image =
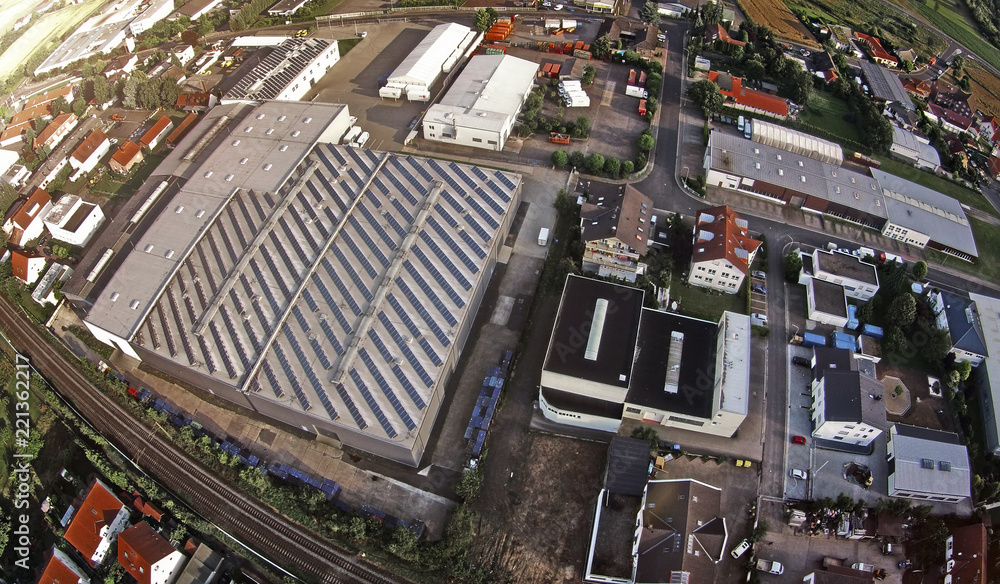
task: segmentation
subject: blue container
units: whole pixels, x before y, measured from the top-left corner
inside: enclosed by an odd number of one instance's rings
[[[883,328],[868,324],[864,324],[861,329],[861,334],[866,335],[872,337],[876,339],[881,339],[884,337],[884,333]]]
[[[856,342],[855,337],[846,333],[838,332],[834,332],[831,337],[833,347],[840,349],[853,350],[856,348]]]
[[[803,339],[802,346],[806,347],[827,346],[827,342],[826,338],[820,335],[813,333],[807,332],[803,334]]]

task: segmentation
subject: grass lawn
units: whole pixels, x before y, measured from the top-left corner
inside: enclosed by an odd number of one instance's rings
[[[1000,228],[989,223],[970,217],[969,221],[972,228],[979,254],[978,260],[973,264],[946,254],[930,249],[925,250],[929,261],[940,265],[944,265],[981,278],[992,281],[1000,281]]]
[[[808,104],[800,115],[801,122],[821,128],[845,139],[861,143],[861,137],[854,123],[846,121],[843,117],[848,111],[847,103],[825,91],[816,91],[811,95]]]
[[[911,3],[921,14],[946,34],[964,45],[986,60],[995,67],[1000,68],[1000,51],[981,36],[975,23],[967,13],[965,7],[956,5],[957,0],[944,0],[933,3],[928,3],[917,1]]]
[[[671,301],[677,301],[679,305],[678,310],[680,314],[713,322],[718,322],[725,310],[741,314],[746,314],[746,285],[736,294],[727,294],[712,292],[704,288],[688,285],[676,270],[672,275],[671,280],[670,297]]]
[[[997,211],[984,196],[963,186],[946,179],[881,155],[874,156],[881,161],[881,170],[901,177],[949,196],[968,206],[992,215],[997,216]]]
[[[103,194],[110,196],[117,194],[120,189],[124,186],[124,183],[117,181],[108,174],[105,174],[90,190],[93,192]]]
[[[359,43],[364,39],[357,37],[342,39],[338,41],[339,46],[339,50],[342,57],[352,49]]]

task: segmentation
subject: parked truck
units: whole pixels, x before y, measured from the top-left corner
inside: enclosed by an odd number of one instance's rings
[[[779,575],[783,574],[783,566],[780,562],[762,559],[758,559],[756,565],[757,570],[773,574]]]
[[[630,69],[628,80],[628,85],[635,85],[636,79],[636,70],[634,69]]]
[[[633,85],[627,85],[625,92],[627,96],[634,97],[641,99],[648,99],[648,91],[641,87]]]
[[[548,240],[549,236],[549,228],[544,228],[544,227],[540,229],[538,236],[538,245],[543,246],[547,245]]]
[[[641,99],[638,106],[638,115],[643,116],[647,115],[647,99]]]

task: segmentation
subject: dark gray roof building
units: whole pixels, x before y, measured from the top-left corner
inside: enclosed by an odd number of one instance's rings
[[[915,110],[914,106],[898,75],[879,65],[862,59],[860,63],[863,75],[873,95],[878,99],[888,102],[898,103],[908,110]]]
[[[928,501],[957,502],[969,497],[971,493],[971,471],[967,449],[960,442],[957,434],[901,424],[893,424],[889,432],[889,441],[887,447],[888,471],[888,495]]]
[[[612,438],[608,453],[608,461],[604,483],[605,488],[611,493],[632,496],[642,496],[649,478],[649,469],[651,445],[649,441],[619,436]]]

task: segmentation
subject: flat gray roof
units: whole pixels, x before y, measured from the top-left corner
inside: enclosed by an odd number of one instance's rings
[[[817,249],[813,255],[814,269],[828,272],[877,286],[879,285],[877,274],[876,266],[864,262],[859,258],[852,255],[839,252],[834,252]]]
[[[861,59],[860,64],[864,76],[873,94],[878,98],[886,101],[898,103],[908,110],[914,110],[915,108],[909,96],[897,74],[877,64]]]
[[[940,166],[940,156],[936,149],[925,140],[918,139],[917,135],[912,132],[907,131],[897,126],[893,125],[893,139],[894,145],[913,151],[917,154],[917,159],[933,163],[936,166]]]
[[[931,189],[877,169],[872,168],[871,172],[881,186],[885,196],[885,203],[889,222],[928,235],[931,240],[974,257],[979,256],[972,229],[960,202],[954,199]]]
[[[228,123],[220,143],[147,231],[97,299],[92,313],[97,325],[121,326],[127,318],[129,339],[165,359],[241,391],[329,423],[399,444],[412,444],[465,325],[480,288],[489,282],[485,267],[501,239],[501,230],[519,189],[520,176],[470,166],[315,142],[327,125],[345,107],[271,101]],[[273,126],[277,137],[302,127],[298,142],[273,138],[257,128]],[[131,310],[130,303],[141,290],[146,310]],[[163,257],[171,245],[178,250],[172,258]],[[265,160],[274,167],[264,172],[260,164]]]
[[[969,497],[971,493],[971,470],[966,447],[960,444],[955,434],[899,424],[894,424],[890,430],[895,458],[895,486],[899,489],[924,493],[931,495],[943,495]]]
[[[36,74],[68,65],[97,53],[107,53],[114,49],[124,38],[124,31],[132,20],[128,19],[98,26],[88,29],[79,29],[56,48],[35,70]]]
[[[769,183],[843,205],[877,217],[887,217],[877,181],[864,174],[775,147],[752,141],[736,135],[714,131],[710,137],[710,164],[713,169]]]
[[[818,279],[813,279],[812,284],[814,291],[814,299],[817,310],[826,314],[843,317],[847,317],[846,298],[845,290],[842,285]]]
[[[425,120],[486,130],[499,131],[509,118],[517,114],[525,96],[533,85],[538,67],[537,63],[507,55],[480,55],[472,58],[439,102],[428,108]]]

